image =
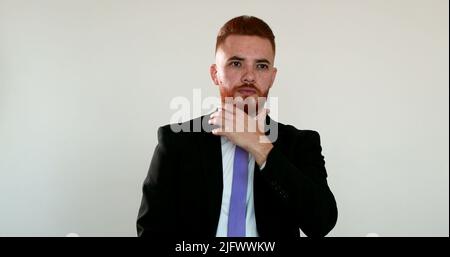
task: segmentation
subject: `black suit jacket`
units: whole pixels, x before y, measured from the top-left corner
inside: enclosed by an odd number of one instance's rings
[[[221,143],[220,137],[212,134],[210,126],[200,132],[173,132],[169,124],[158,129],[158,141],[143,188],[143,197],[137,220],[137,231],[139,236],[159,236],[193,238],[215,237],[220,214],[223,189]],[[334,197],[327,184],[325,164],[321,151],[320,138],[318,132],[306,130],[299,130],[292,126],[278,123],[278,136],[262,170],[255,163],[254,180],[254,203],[257,231],[261,237],[283,238],[284,237],[299,237],[299,227],[308,236],[325,236],[334,226],[337,220],[337,209]],[[206,125],[210,115],[206,115],[182,124],[186,129],[188,125],[192,129],[202,123]]]

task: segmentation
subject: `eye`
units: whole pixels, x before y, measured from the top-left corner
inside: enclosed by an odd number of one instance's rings
[[[257,69],[261,70],[265,70],[269,68],[270,67],[266,64],[262,63],[258,64],[257,65]]]
[[[232,61],[231,63],[230,61],[230,66],[235,67],[241,67],[241,63],[238,61]]]

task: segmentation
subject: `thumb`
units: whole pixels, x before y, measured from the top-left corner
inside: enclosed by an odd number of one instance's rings
[[[265,118],[270,112],[270,110],[266,108],[264,108],[257,116],[257,120],[265,120]]]
[[[266,116],[269,114],[270,110],[266,108],[265,108],[255,117],[257,122],[257,126],[260,131],[264,131],[265,125],[264,125],[266,121]]]

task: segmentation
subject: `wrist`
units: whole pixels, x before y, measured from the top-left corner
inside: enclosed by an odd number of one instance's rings
[[[249,151],[254,157],[257,164],[260,166],[264,163],[266,162],[268,155],[272,149],[274,145],[267,140],[266,142],[261,142],[258,140],[251,148]]]

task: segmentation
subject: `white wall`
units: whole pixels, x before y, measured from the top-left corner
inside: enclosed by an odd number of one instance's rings
[[[448,0],[398,0],[392,1],[360,0],[258,1],[181,1],[177,3],[168,1],[0,0],[0,236],[63,236],[73,231],[83,236],[134,236],[136,216],[141,196],[141,187],[155,146],[157,126],[168,123],[171,113],[169,102],[175,96],[192,97],[192,88],[202,88],[204,96],[217,95],[217,89],[210,81],[208,69],[213,60],[215,36],[220,26],[230,18],[244,14],[256,15],[269,23],[276,34],[278,75],[271,96],[279,96],[279,121],[320,132],[329,176],[329,183],[338,201],[339,220],[331,236],[364,236],[370,232],[385,236],[449,236],[449,177]]]

